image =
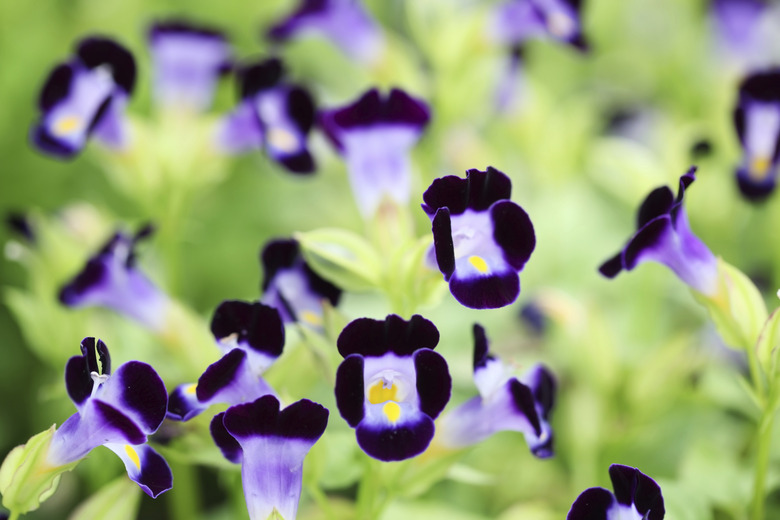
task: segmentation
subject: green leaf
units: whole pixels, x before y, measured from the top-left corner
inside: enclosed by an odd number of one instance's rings
[[[357,292],[370,290],[378,288],[381,282],[382,274],[382,260],[370,243],[355,233],[341,229],[329,228],[294,234],[295,238],[299,241],[304,258],[311,268],[321,276],[345,290]]]
[[[9,453],[0,468],[0,492],[3,496],[3,505],[14,513],[22,514],[36,509],[56,491],[62,473],[69,471],[75,467],[79,460],[62,466],[52,466],[48,463],[47,458],[50,443],[56,429],[54,424],[51,428],[34,436],[24,445],[18,446]]]
[[[124,475],[111,482],[85,501],[70,515],[69,520],[135,520],[140,503],[141,489]]]

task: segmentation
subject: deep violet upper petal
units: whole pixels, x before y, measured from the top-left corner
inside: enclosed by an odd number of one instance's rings
[[[599,268],[600,273],[604,276],[611,279],[615,277],[624,269],[623,262],[623,252],[622,250],[603,263]]]
[[[640,255],[646,250],[659,242],[665,234],[673,232],[672,228],[671,217],[663,216],[655,219],[647,224],[633,236],[624,251],[624,269],[631,270],[637,265]]]
[[[437,210],[432,222],[432,231],[434,239],[434,251],[438,267],[443,274],[446,281],[448,281],[455,270],[456,262],[454,251],[454,244],[452,236],[452,224],[449,209],[445,207]]]
[[[285,74],[284,67],[280,59],[272,58],[264,61],[248,64],[239,69],[237,73],[241,99],[244,99],[253,96],[259,92],[277,86]]]
[[[229,300],[221,303],[215,311],[211,323],[211,331],[216,339],[220,340],[237,333],[239,342],[245,342],[254,350],[276,357],[282,354],[285,341],[284,325],[277,309],[273,307],[257,302],[246,302],[235,300]]]
[[[478,368],[486,367],[488,361],[493,357],[489,355],[489,346],[484,327],[475,323],[473,326],[474,348],[473,359],[473,368],[475,372]]]
[[[425,348],[434,349],[439,340],[439,333],[433,323],[419,315],[413,315],[409,321],[404,320],[400,316],[391,314],[384,320],[376,320],[368,318],[361,318],[354,320],[343,329],[337,341],[338,349],[342,356],[346,357],[351,354],[360,354],[366,356],[381,356],[391,351],[399,356],[408,356],[418,349]]]
[[[611,492],[603,488],[589,488],[579,495],[573,504],[567,516],[567,520],[608,520],[607,516],[609,509],[613,506],[615,499]]]
[[[612,464],[609,469],[610,476],[617,501],[624,505],[634,504],[638,512],[643,516],[647,514],[648,520],[659,520],[663,519],[665,512],[663,499],[660,488],[654,480],[641,472],[637,468],[616,464]]]
[[[427,104],[410,96],[402,90],[398,89],[392,89],[385,103],[383,118],[383,122],[392,123],[399,123],[422,127],[427,124],[430,118],[430,111]]]
[[[637,219],[637,229],[639,229],[653,219],[662,215],[669,213],[675,201],[674,195],[668,187],[663,186],[653,190],[645,199],[638,210]]]
[[[427,349],[415,351],[414,358],[416,377],[416,384],[419,400],[419,407],[422,412],[435,419],[444,408],[450,399],[452,382],[446,361],[440,354]]]
[[[239,348],[234,348],[217,361],[209,366],[206,370],[200,377],[197,384],[196,391],[197,399],[202,403],[206,403],[212,398],[221,390],[232,383],[235,379],[238,372],[247,359],[247,353]]]
[[[226,411],[223,423],[228,432],[235,437],[274,436],[315,441],[324,433],[327,424],[328,412],[324,407],[311,401],[304,399],[290,405],[280,412],[279,402],[274,396],[266,395],[251,403],[245,403],[231,407]]]
[[[129,95],[133,92],[136,78],[136,67],[134,58],[128,50],[111,39],[102,37],[89,37],[80,41],[77,50],[77,55],[86,66],[91,69],[104,65],[108,65],[115,82],[119,86]]]
[[[166,415],[168,395],[163,382],[159,376],[150,365],[137,361],[130,361],[121,365],[112,378],[117,378],[120,382],[123,390],[122,397],[123,405],[135,411],[136,418],[140,421],[147,431],[154,431],[159,427]]]
[[[364,405],[365,401],[364,378],[364,362],[362,356],[355,353],[346,357],[337,370],[335,385],[336,404],[341,415],[350,426],[354,428],[362,421],[365,415]]]
[[[277,239],[268,242],[263,248],[260,257],[264,273],[262,288],[264,292],[267,289],[271,281],[279,270],[293,267],[300,258],[300,248],[298,242],[293,239]]]
[[[48,111],[68,96],[74,75],[74,70],[72,65],[68,64],[60,64],[52,70],[45,83],[39,96],[39,107],[42,112]]]
[[[527,213],[518,205],[508,200],[502,200],[492,205],[490,211],[494,228],[493,233],[494,239],[503,251],[504,259],[516,270],[521,270],[530,257],[535,247],[536,241],[533,225]]]
[[[111,361],[109,352],[107,347],[102,340],[91,337],[87,337],[82,340],[80,346],[81,352],[87,367],[88,375],[92,372],[102,375],[111,375]]]
[[[447,176],[434,180],[423,196],[424,203],[423,208],[429,215],[433,215],[438,208],[447,207],[452,215],[462,214],[467,209],[478,211],[487,210],[495,201],[511,198],[511,180],[502,172],[489,166],[485,172],[475,169],[468,170],[466,179],[462,179],[456,176]]]
[[[536,403],[541,409],[541,414],[543,419],[547,419],[551,411],[555,404],[557,388],[557,384],[555,379],[551,372],[544,366],[538,366],[534,372],[531,380],[529,386],[532,390],[534,399]]]
[[[75,356],[70,358],[66,364],[65,371],[65,379],[67,392],[72,401],[79,407],[90,397],[93,385],[94,384],[91,378],[84,359],[82,356]]]
[[[744,79],[739,88],[740,95],[748,97],[753,100],[760,101],[780,101],[780,69],[771,69],[773,70],[764,71],[751,75]]]
[[[307,399],[301,399],[283,409],[279,414],[277,435],[287,438],[303,439],[311,441],[316,441],[324,432],[326,428],[329,415],[329,411],[321,405]]]
[[[542,434],[541,422],[535,406],[534,397],[531,388],[520,382],[517,378],[512,378],[509,383],[514,405],[518,411],[524,415],[534,429],[536,437]]]
[[[314,101],[310,93],[302,87],[298,86],[294,86],[290,88],[287,97],[287,112],[290,117],[296,124],[301,132],[305,134],[311,130],[315,120],[315,108]]]

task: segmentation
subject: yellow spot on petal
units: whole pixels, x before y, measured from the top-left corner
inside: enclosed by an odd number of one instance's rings
[[[186,394],[195,395],[196,393],[197,385],[198,384],[194,383],[187,386],[184,391]]]
[[[83,123],[82,119],[76,116],[65,116],[58,119],[53,126],[53,131],[56,135],[63,136],[71,134],[81,129]]]
[[[484,259],[478,256],[470,256],[468,259],[469,263],[479,272],[483,274],[487,273],[489,270],[488,266]]]
[[[135,449],[130,445],[125,445],[125,450],[127,455],[139,470],[141,469],[141,465],[139,456]]]
[[[750,162],[749,170],[748,175],[754,180],[763,180],[766,176],[770,169],[771,163],[771,158],[764,156],[759,156]]]
[[[282,128],[271,128],[268,132],[267,137],[268,143],[273,147],[284,152],[294,152],[298,147],[298,140],[292,132]]]
[[[397,387],[393,384],[386,388],[384,381],[380,380],[369,389],[368,401],[372,404],[377,404],[396,399]]]
[[[299,316],[302,321],[310,325],[317,326],[322,325],[322,319],[319,315],[314,312],[310,311],[302,311]]]
[[[394,423],[399,419],[401,412],[401,408],[396,402],[392,401],[388,401],[383,407],[382,411],[389,420]]]

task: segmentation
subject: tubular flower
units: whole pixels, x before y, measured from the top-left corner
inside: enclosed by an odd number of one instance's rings
[[[262,303],[276,307],[285,323],[298,322],[317,328],[322,328],[323,303],[327,301],[331,305],[337,305],[341,295],[341,290],[315,273],[303,259],[298,242],[292,238],[285,240],[273,240],[266,244],[261,253],[261,258],[264,274],[262,287],[263,291]]]
[[[165,294],[158,288],[140,271],[136,267],[136,256],[135,247],[138,242],[150,236],[153,231],[151,227],[147,226],[131,237],[121,232],[117,232],[96,255],[89,259],[86,265],[77,276],[60,290],[59,299],[65,305],[70,307],[93,306],[107,307],[136,320],[153,330],[161,330],[165,324],[169,300]]]
[[[157,103],[165,107],[180,107],[196,111],[206,110],[211,104],[218,77],[229,71],[232,65],[230,46],[222,33],[211,29],[199,27],[182,21],[157,22],[152,25],[148,33],[148,41],[152,57],[154,73],[154,92]]]
[[[76,55],[68,62],[57,65],[47,78],[39,97],[38,104],[41,115],[31,132],[32,144],[45,153],[63,158],[69,158],[81,151],[89,137],[93,134],[110,148],[122,148],[126,141],[123,116],[126,103],[134,88],[136,73],[135,62],[130,52],[114,41],[106,38],[89,37],[80,41],[76,49]]]
[[[270,40],[281,42],[308,34],[314,34],[327,38],[352,59],[366,63],[374,62],[379,56],[385,44],[380,28],[364,9],[359,0],[301,0],[299,7],[286,18],[271,27],[266,34]]]
[[[756,200],[764,198],[773,192],[776,185],[780,155],[780,69],[775,69],[748,76],[740,85],[738,102],[734,112],[734,120],[737,134],[744,150],[743,164],[737,169],[736,178],[740,189],[745,197]]]
[[[315,167],[314,160],[307,147],[307,136],[314,122],[314,103],[309,93],[302,87],[283,82],[284,71],[281,61],[275,58],[241,67],[238,72],[241,100],[237,108],[221,122],[217,135],[217,146],[228,153],[238,153],[248,150],[264,148],[269,156],[293,173],[305,174],[313,172]]]
[[[434,434],[434,421],[450,399],[451,380],[446,362],[443,357],[433,351],[439,340],[438,330],[431,322],[415,314],[408,322],[396,315],[389,315],[385,320],[357,319],[346,326],[338,338],[338,350],[345,359],[337,370],[335,390],[337,405],[342,416],[351,427],[355,428],[358,444],[370,456],[383,461],[398,461],[419,455],[427,448]]]
[[[437,441],[443,446],[450,448],[460,448],[475,444],[500,431],[509,430],[523,432],[532,453],[541,459],[553,456],[553,433],[548,420],[555,401],[556,383],[550,371],[542,365],[536,365],[520,379],[510,375],[507,366],[489,353],[488,341],[483,328],[476,323],[473,329],[475,342],[474,355],[474,379],[480,394],[443,416],[439,426]]]
[[[434,180],[423,196],[423,210],[431,217],[434,245],[429,260],[434,258],[454,297],[466,307],[481,309],[502,307],[514,303],[520,291],[519,274],[535,247],[535,234],[530,218],[520,206],[509,200],[511,193],[511,181],[506,175],[491,166],[486,171],[468,170],[466,179],[448,176]]]
[[[216,415],[211,422],[211,431],[214,441],[228,460],[242,465],[242,477],[246,502],[251,520],[265,520],[275,518],[295,520],[302,487],[303,462],[307,453],[325,431],[329,413],[323,406],[305,399],[296,402],[280,411],[279,401],[273,396],[268,395],[251,402],[230,407],[227,411]]]
[[[336,109],[327,110],[320,113],[320,124],[336,148],[345,158],[352,190],[361,213],[368,217],[373,216],[386,196],[403,206],[409,202],[411,189],[411,167],[409,159],[409,151],[419,139],[430,118],[430,110],[426,103],[410,96],[402,90],[392,89],[386,97],[382,97],[377,89],[371,89],[352,105]]]
[[[583,0],[511,0],[497,9],[494,16],[490,33],[499,41],[513,45],[520,44],[529,39],[548,37],[569,44],[581,51],[587,50],[588,46],[582,31],[582,6]]]
[[[614,278],[623,270],[630,271],[642,262],[653,261],[666,265],[683,281],[693,289],[707,296],[713,296],[717,291],[717,259],[701,240],[692,233],[683,206],[684,192],[695,179],[695,166],[686,173],[680,177],[678,192],[676,199],[669,187],[660,187],[651,192],[646,198],[639,209],[637,220],[638,231],[633,235],[626,246],[612,258],[603,263],[599,269],[605,277]]]
[[[567,516],[567,520],[610,520],[614,519],[637,520],[663,520],[665,513],[665,509],[660,487],[655,481],[635,468],[617,464],[612,464],[609,469],[609,473],[613,486],[614,494],[606,489],[598,487],[590,488],[581,493],[572,506]]]
[[[261,396],[275,393],[261,375],[282,353],[285,340],[283,323],[277,309],[257,302],[223,301],[215,311],[211,323],[211,330],[220,349],[224,354],[222,358],[208,367],[195,384],[180,385],[172,392],[169,400],[167,417],[174,420],[185,421],[197,415],[211,405],[217,403],[237,404],[251,401]]]
[[[102,444],[118,455],[124,463],[129,477],[149,495],[155,497],[172,487],[172,475],[167,463],[157,452],[146,444],[147,436],[157,431],[165,416],[167,394],[164,384],[152,367],[142,362],[132,361],[123,364],[112,374],[108,349],[102,341],[88,336],[81,343],[82,356],[73,356],[66,365],[65,376],[67,392],[79,411],[63,423],[52,438],[46,461],[53,466],[61,466],[83,458],[93,449]]]

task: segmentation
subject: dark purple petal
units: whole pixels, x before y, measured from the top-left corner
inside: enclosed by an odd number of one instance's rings
[[[402,90],[393,88],[390,92],[385,104],[382,122],[389,123],[410,125],[420,127],[426,126],[430,119],[430,110],[427,104],[410,96]]]
[[[624,265],[626,270],[632,270],[638,263],[641,255],[650,249],[655,248],[665,240],[673,233],[673,229],[670,217],[659,217],[647,224],[639,231],[634,235],[625,249],[624,258]]]
[[[136,421],[139,427],[148,434],[157,430],[165,417],[166,413],[168,396],[163,381],[150,365],[136,361],[131,361],[121,365],[102,387],[103,392],[100,398],[122,410]],[[144,440],[132,444],[138,444]]]
[[[59,299],[65,306],[77,306],[86,293],[103,282],[107,276],[107,269],[104,263],[99,260],[94,258],[89,260],[83,270],[69,283],[62,288],[59,294]]]
[[[519,205],[507,200],[503,200],[491,205],[490,212],[494,227],[493,234],[496,243],[502,248],[504,257],[508,264],[516,270],[521,270],[530,257],[535,247],[536,242],[534,229],[530,219],[527,214]]]
[[[60,64],[52,71],[44,84],[40,94],[38,103],[39,107],[42,112],[47,112],[59,103],[67,98],[69,95],[75,72],[73,66],[69,64]]]
[[[133,420],[118,409],[111,405],[96,399],[94,405],[96,414],[95,421],[94,430],[100,430],[105,428],[110,431],[118,433],[125,442],[131,444],[140,444],[146,442],[147,439],[145,434]],[[115,438],[109,438],[112,442]]]
[[[556,381],[553,375],[547,368],[542,365],[538,365],[532,372],[529,377],[528,385],[532,390],[535,403],[540,410],[540,415],[543,420],[548,420],[551,411],[555,404],[557,389]]]
[[[744,168],[737,169],[736,179],[739,190],[748,200],[758,202],[765,200],[774,192],[777,184],[777,169],[776,167],[771,170],[769,175],[759,180],[754,180]]]
[[[171,420],[178,421],[186,421],[200,414],[206,407],[197,398],[196,390],[197,384],[192,383],[180,385],[170,394],[168,401],[166,417]]]
[[[383,106],[379,91],[376,89],[371,89],[361,96],[356,102],[341,109],[333,111],[332,116],[332,121],[338,126],[341,131],[352,128],[366,126],[374,124],[382,120],[382,110]]]
[[[123,89],[126,94],[132,94],[136,77],[136,66],[132,54],[126,49],[111,39],[99,37],[89,37],[80,41],[77,50],[77,54],[81,61],[90,69],[106,65],[108,66],[116,84]]]
[[[82,356],[85,358],[88,374],[94,372],[100,375],[111,375],[111,361],[109,352],[107,347],[102,340],[92,337],[88,337],[83,339],[80,345]]]
[[[202,403],[207,403],[221,391],[235,383],[233,382],[240,378],[241,372],[246,371],[247,353],[237,347],[225,355],[219,360],[208,367],[204,373],[200,376],[196,389],[196,393],[198,400]]]
[[[292,404],[280,412],[279,401],[274,396],[266,395],[253,402],[233,406],[226,411],[223,423],[228,432],[239,441],[243,438],[254,437],[280,437],[286,439],[295,439],[315,442],[324,432],[327,424],[328,410],[316,403],[305,399]]]
[[[521,308],[519,316],[524,325],[535,335],[540,336],[544,334],[548,330],[550,322],[550,318],[543,308],[536,302],[531,301],[524,304]]]
[[[603,488],[589,488],[579,495],[573,504],[567,516],[567,520],[608,520],[608,513],[615,503],[615,497],[607,490]]]
[[[619,503],[627,506],[634,505],[639,513],[649,520],[662,520],[665,514],[664,503],[660,488],[655,481],[635,468],[617,464],[611,464],[609,472],[616,498]]]
[[[264,61],[247,65],[240,68],[238,72],[238,83],[240,86],[240,95],[242,99],[254,97],[257,93],[274,87],[278,85],[285,74],[284,68],[280,59],[272,58]]]
[[[667,187],[663,186],[652,191],[645,199],[639,209],[637,217],[637,229],[641,228],[653,219],[660,216],[667,214],[671,211],[672,206],[675,202],[675,198],[671,190]]]
[[[262,250],[260,257],[264,273],[262,288],[263,291],[267,290],[269,284],[278,271],[295,266],[301,260],[299,243],[293,239],[277,239],[267,243]]]
[[[357,440],[360,447],[370,456],[383,461],[400,461],[416,456],[423,452],[429,445],[434,433],[434,421],[425,414],[421,414],[414,420],[388,428],[362,423],[356,429]]]
[[[416,384],[419,400],[419,409],[424,413],[434,419],[439,415],[450,399],[452,383],[447,364],[444,358],[432,350],[423,349],[415,352],[414,357],[416,376]]]
[[[66,387],[69,397],[79,409],[87,400],[91,394],[93,383],[83,356],[74,356],[69,359],[65,368],[65,377]]]
[[[269,29],[267,35],[271,40],[280,41],[286,40],[292,36],[299,26],[302,20],[313,15],[323,14],[329,6],[329,0],[302,0],[297,9],[286,18]]]
[[[467,209],[478,211],[486,210],[497,201],[511,198],[511,180],[502,172],[489,166],[485,172],[475,169],[468,170],[466,180],[455,176],[448,176],[434,180],[423,196],[424,203],[423,208],[429,215],[433,215],[440,208],[447,207],[452,215],[462,214]]]
[[[606,277],[611,279],[615,277],[624,269],[623,260],[623,251],[621,251],[608,260],[603,263],[599,268],[600,273]]]
[[[287,95],[286,107],[288,116],[295,122],[297,127],[303,134],[307,134],[311,129],[315,120],[315,106],[311,94],[304,88],[297,86],[292,86]]]
[[[356,319],[346,326],[339,336],[337,343],[339,351],[344,358],[352,354],[380,357],[390,351],[399,356],[407,356],[422,348],[434,349],[439,340],[439,333],[433,323],[419,315],[413,315],[408,322],[397,315],[388,315],[385,320],[376,320],[368,318]]]
[[[352,428],[356,427],[363,419],[365,415],[364,364],[362,356],[355,353],[346,357],[337,370],[335,384],[336,403],[341,415]]]
[[[269,155],[278,162],[291,173],[296,174],[309,174],[315,172],[315,165],[313,157],[309,151],[304,149],[294,154],[289,154],[279,155],[271,153],[269,148]]]
[[[243,457],[243,451],[237,440],[228,432],[223,423],[225,412],[222,412],[214,416],[210,424],[210,431],[213,439],[225,458],[234,463],[241,464]]]
[[[520,282],[518,274],[512,270],[504,273],[492,273],[487,276],[479,276],[458,278],[457,273],[449,280],[450,290],[454,297],[464,306],[475,309],[490,309],[503,307],[514,302],[519,294],[520,290]]]
[[[448,281],[455,270],[455,263],[454,244],[452,236],[452,230],[450,212],[446,206],[437,210],[432,222],[432,231],[434,239],[434,250],[437,263],[440,270],[444,275],[445,280]]]
[[[121,458],[125,465],[129,478],[138,484],[145,493],[153,498],[172,488],[173,478],[171,470],[165,459],[152,448],[145,444],[135,446],[118,444],[105,445]]]
[[[542,435],[542,428],[535,404],[533,394],[530,388],[515,378],[509,380],[509,389],[511,393],[514,405],[518,412],[525,416],[533,428],[537,437]]]
[[[764,71],[748,76],[741,84],[739,89],[741,95],[756,101],[772,102],[776,101],[780,101],[780,69],[771,69],[773,70]]]
[[[473,327],[474,346],[473,361],[473,370],[475,371],[480,368],[484,368],[487,364],[489,360],[494,359],[493,356],[489,355],[489,349],[488,340],[484,328],[480,325],[475,323]]]
[[[221,303],[215,311],[211,323],[211,330],[217,342],[236,333],[239,345],[245,343],[254,350],[277,358],[283,351],[285,340],[284,326],[278,311],[273,307],[257,302],[248,302],[233,300],[229,300]]]

